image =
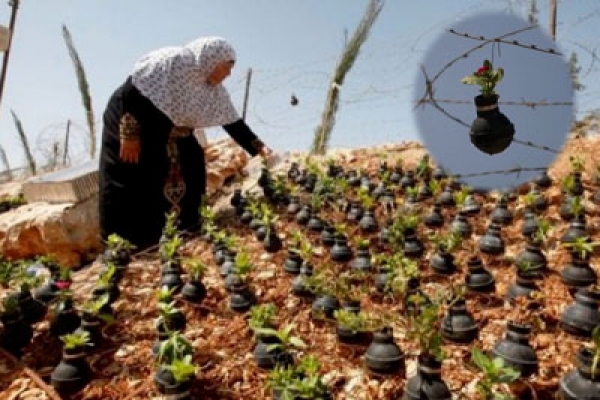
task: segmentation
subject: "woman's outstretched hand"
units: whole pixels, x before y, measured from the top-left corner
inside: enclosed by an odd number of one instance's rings
[[[264,145],[260,150],[258,154],[264,159],[266,159],[270,157],[273,153],[273,150],[268,147],[269,146]]]
[[[120,139],[120,151],[119,155],[122,161],[124,162],[137,164],[139,161],[139,156],[141,151],[140,140],[138,139]]]

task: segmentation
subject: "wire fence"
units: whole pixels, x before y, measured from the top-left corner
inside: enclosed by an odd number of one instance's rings
[[[475,4],[445,15],[422,30],[381,39],[375,35],[367,42],[344,86],[340,100],[340,108],[332,143],[346,140],[348,131],[358,132],[356,140],[367,145],[369,140],[378,141],[406,138],[411,134],[418,140],[417,132],[407,132],[405,127],[412,125],[411,109],[415,105],[410,97],[414,89],[412,82],[413,74],[408,80],[404,77],[414,71],[419,74],[418,64],[431,38],[458,18],[493,7],[500,10],[508,8],[507,1],[483,0]],[[313,58],[299,63],[284,64],[272,67],[254,67],[247,119],[252,129],[277,145],[298,149],[307,148],[322,111],[330,75],[337,59],[336,55]],[[560,57],[575,50],[579,53],[582,67],[581,77],[591,84],[579,93],[578,112],[585,113],[600,107],[600,91],[594,90],[600,68],[596,51],[600,43],[596,36],[584,42],[576,40],[577,29],[597,23],[600,15],[600,7],[595,6],[589,12],[562,20],[559,31],[559,37],[563,46],[561,50],[542,48],[522,40],[513,41],[510,32],[496,37],[483,37],[470,32],[446,30],[447,34],[461,37],[477,46],[515,46]],[[470,125],[451,113],[450,104],[473,104],[465,100],[435,97],[436,74],[429,70],[430,75],[419,105],[434,107],[462,126]],[[44,129],[45,139],[36,144],[38,159],[43,160],[52,153],[52,144],[57,140],[63,144],[64,126]],[[534,108],[570,106],[573,103],[514,98],[498,104]],[[232,98],[239,106],[244,93],[245,79],[241,76],[227,83]],[[85,156],[88,146],[81,135],[81,144],[76,144],[74,135],[68,149],[69,163],[76,164],[79,153]],[[552,153],[558,151],[521,138],[521,145]],[[378,110],[391,104],[400,112],[382,117]],[[209,130],[209,138],[224,135],[220,129]],[[293,93],[300,102],[295,107],[289,102]],[[464,60],[464,53],[456,56]]]

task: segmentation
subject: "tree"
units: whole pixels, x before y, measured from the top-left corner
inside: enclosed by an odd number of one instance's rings
[[[537,7],[537,0],[529,0],[528,21],[529,23],[533,25],[537,25],[539,24],[538,17],[539,10]]]
[[[573,89],[576,91],[581,91],[586,87],[580,83],[579,78],[579,74],[581,70],[581,66],[579,65],[577,53],[572,52],[569,60],[569,72],[571,77]]]
[[[311,150],[311,154],[324,154],[327,150],[329,139],[335,123],[335,115],[337,112],[339,104],[339,94],[346,75],[352,67],[358,56],[361,46],[363,45],[383,6],[383,0],[370,0],[366,11],[350,41],[346,44],[340,60],[336,66],[329,87],[326,101],[320,124],[316,129]]]
[[[63,32],[63,36],[76,72],[79,89],[84,107],[86,112],[86,117],[89,129],[90,139],[90,155],[92,159],[94,158],[96,149],[96,134],[94,122],[94,116],[91,97],[89,89],[89,85],[86,76],[82,63],[77,51],[74,46],[70,32],[64,24],[62,27]]]
[[[16,114],[12,109],[11,113],[24,151],[26,156],[29,167],[30,173],[34,176],[36,173],[36,164],[32,154],[30,148],[27,138],[20,120]]]
[[[3,164],[6,171],[8,180],[12,180],[12,174],[8,158],[4,149],[1,145],[0,147],[0,158]]]

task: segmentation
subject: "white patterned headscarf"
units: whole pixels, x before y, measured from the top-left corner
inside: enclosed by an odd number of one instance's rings
[[[230,124],[236,121],[240,118],[231,101],[229,94],[222,84],[210,85],[207,81],[208,77],[216,65],[223,62],[235,61],[235,51],[225,39],[217,37],[204,37],[196,40],[182,47],[167,47],[152,52],[144,56],[135,64],[132,74],[133,85],[173,122],[177,126],[200,128]]]

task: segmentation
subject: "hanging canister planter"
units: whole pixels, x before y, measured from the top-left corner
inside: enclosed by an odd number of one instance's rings
[[[504,115],[500,111],[498,105],[498,95],[494,90],[497,84],[503,79],[504,73],[503,68],[493,68],[492,63],[488,60],[484,60],[483,65],[473,74],[462,78],[461,83],[480,86],[480,90],[481,94],[475,97],[474,101],[476,107],[477,117],[473,122],[470,129],[470,139],[473,145],[486,154],[492,155],[500,153],[507,149],[512,142],[515,131],[513,123]]]
[[[477,113],[477,118],[473,121],[470,131],[470,138],[473,145],[486,154],[492,155],[500,153],[507,149],[512,142],[515,131],[514,126],[510,120],[499,110],[498,103],[498,95],[494,95],[486,96],[480,95],[475,97],[475,102]]]

